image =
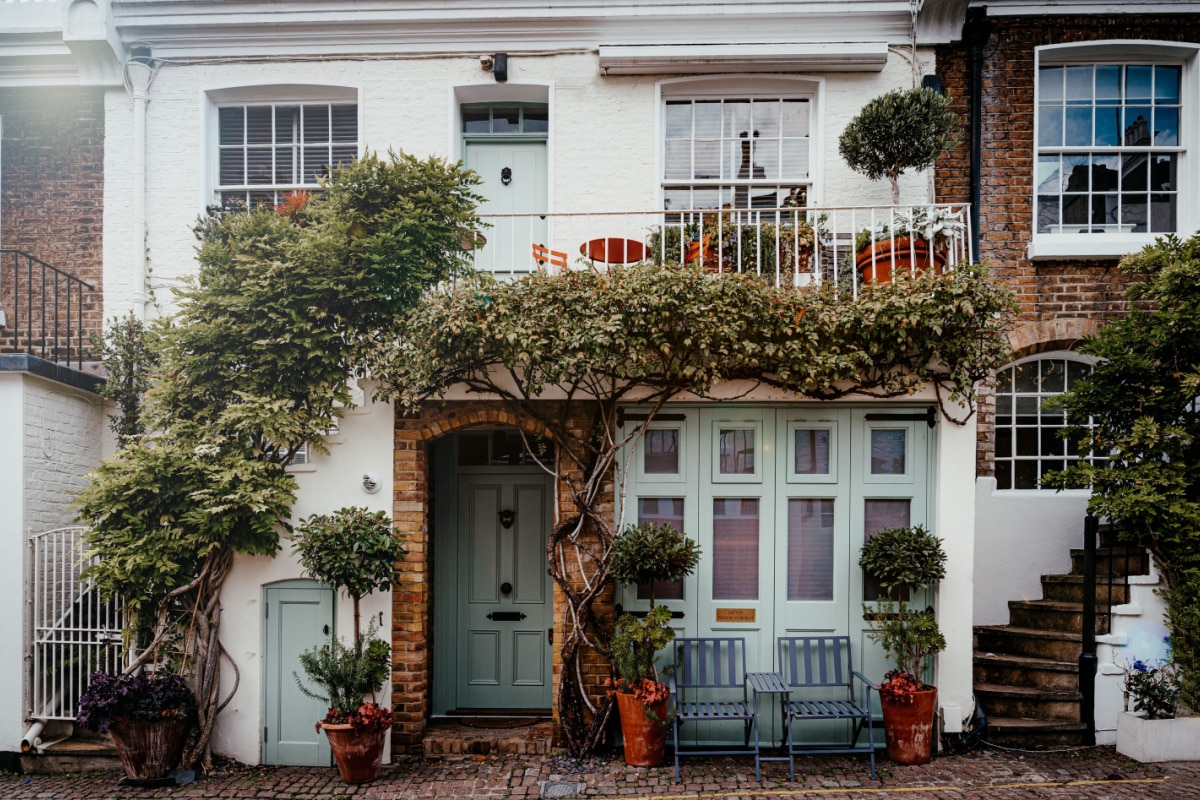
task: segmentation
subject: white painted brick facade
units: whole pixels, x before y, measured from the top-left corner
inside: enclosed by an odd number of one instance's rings
[[[26,378],[24,397],[24,461],[25,529],[32,533],[73,525],[74,515],[68,508],[73,493],[86,484],[84,475],[99,463],[105,417],[98,397],[33,378]]]

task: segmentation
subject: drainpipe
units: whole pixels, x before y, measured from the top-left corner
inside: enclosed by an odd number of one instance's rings
[[[990,32],[986,7],[968,9],[963,36],[970,50],[970,88],[971,104],[970,200],[972,212],[971,239],[971,250],[975,255],[976,261],[980,259],[981,190],[982,116],[982,96],[984,52]]]
[[[44,721],[36,720],[21,739],[21,752],[29,752],[40,745],[42,741],[40,737],[45,725]]]
[[[141,322],[146,320],[148,268],[146,252],[146,109],[149,99],[149,87],[154,75],[153,65],[149,57],[149,49],[135,48],[133,56],[125,64],[126,87],[133,99],[133,217],[134,235],[133,240],[135,269],[133,291],[133,313]]]

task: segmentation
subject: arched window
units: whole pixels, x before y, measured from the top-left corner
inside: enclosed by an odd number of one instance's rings
[[[1062,411],[1043,409],[1044,401],[1067,390],[1091,371],[1091,363],[1074,353],[1062,352],[1036,355],[1015,362],[999,370],[996,394],[995,433],[995,473],[998,490],[1039,489],[1041,477],[1052,470],[1060,470],[1079,459],[1077,445],[1060,437],[1059,432],[1066,420]]]

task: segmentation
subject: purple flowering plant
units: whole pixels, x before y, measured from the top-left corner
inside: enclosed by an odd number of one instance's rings
[[[89,686],[80,699],[76,722],[93,731],[107,732],[113,723],[119,719],[142,721],[173,718],[186,723],[196,715],[196,703],[194,695],[180,676],[171,674],[159,676],[141,674],[131,675],[127,674],[115,675],[97,671],[91,676]]]

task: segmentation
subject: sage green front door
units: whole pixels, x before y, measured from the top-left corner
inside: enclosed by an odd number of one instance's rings
[[[546,545],[552,517],[551,483],[546,476],[534,474],[471,474],[459,476],[458,567],[458,707],[476,709],[545,709],[551,706],[551,674],[552,584],[547,572]]]
[[[531,247],[535,243],[553,248],[559,245],[548,241],[547,224],[548,194],[546,141],[469,141],[464,154],[466,165],[478,173],[483,181],[477,191],[485,198],[477,212],[492,226],[482,231],[487,242],[475,256],[478,268],[502,274],[528,272],[536,269]]]
[[[315,724],[325,716],[328,703],[305,696],[298,688],[294,675],[305,676],[298,660],[300,653],[310,648],[329,643],[333,634],[333,593],[329,588],[308,580],[293,580],[267,586],[264,591],[265,610],[263,758],[265,764],[327,767],[332,763],[327,738],[315,730]]]

